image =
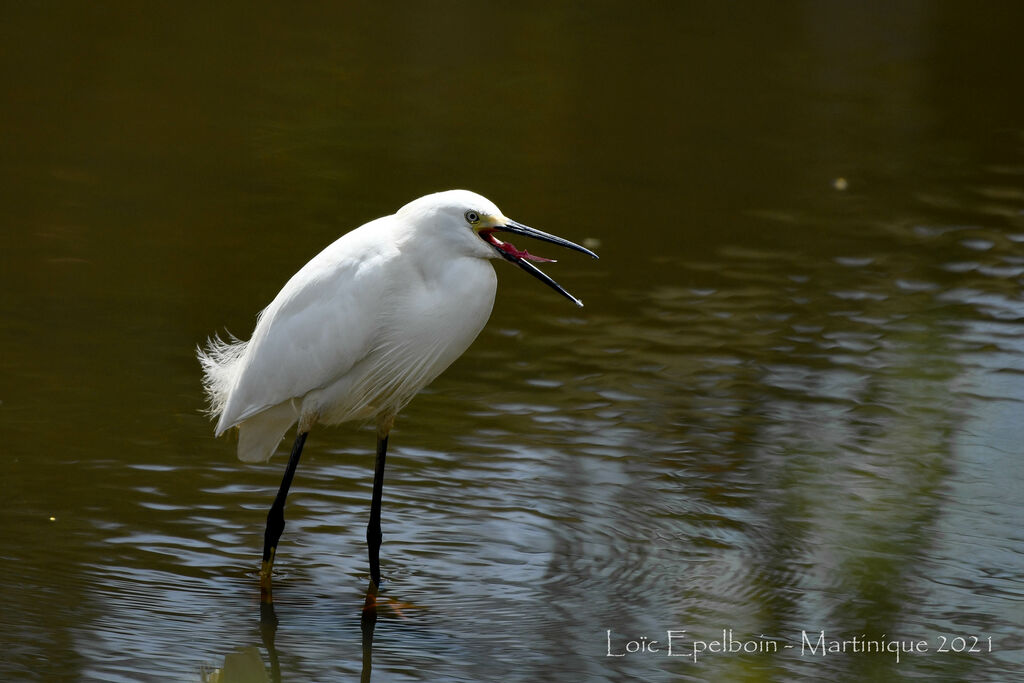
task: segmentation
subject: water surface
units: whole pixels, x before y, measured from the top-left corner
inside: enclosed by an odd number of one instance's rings
[[[1024,513],[1021,445],[1024,441],[1024,113],[1018,7],[906,4],[872,11],[817,4],[646,7],[587,3],[481,9],[457,2],[443,8],[286,10],[241,6],[205,11],[16,5],[3,9],[0,186],[0,411],[4,622],[0,676],[6,680],[212,680],[243,669],[250,680],[343,680],[371,674],[375,680],[1008,680],[1024,667]],[[260,605],[256,578],[264,517],[283,470],[283,453],[264,466],[243,466],[205,418],[194,347],[216,330],[248,336],[256,313],[299,266],[338,235],[423,193],[453,187],[476,189],[520,221],[595,246],[600,262],[565,253],[548,271],[587,304],[581,310],[501,262],[495,315],[472,349],[404,411],[392,436],[384,504],[384,589],[371,644],[359,620],[368,578],[363,538],[372,478],[373,432],[353,425],[312,434],[291,494],[271,613]],[[827,639],[926,644],[913,654],[807,651],[823,631]],[[693,643],[723,638],[758,648],[758,652],[693,654]],[[659,651],[627,652],[655,639]],[[667,630],[679,649],[667,657]]]

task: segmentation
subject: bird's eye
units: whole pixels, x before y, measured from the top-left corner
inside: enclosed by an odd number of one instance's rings
[[[478,213],[472,210],[470,210],[465,213],[465,218],[469,224],[476,224],[481,219]]]

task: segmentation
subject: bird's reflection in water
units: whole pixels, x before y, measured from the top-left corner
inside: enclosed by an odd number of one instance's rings
[[[378,604],[377,599],[378,589],[376,583],[371,580],[368,587],[361,616],[362,646],[362,660],[361,683],[368,683],[371,679],[373,647],[373,639],[378,613]]]
[[[255,646],[243,647],[225,656],[223,667],[201,671],[200,680],[205,683],[281,683],[281,675],[279,659],[275,644],[275,639],[278,621],[268,590],[264,592],[260,607],[260,621],[259,628],[262,642],[270,660],[270,668],[268,672],[259,648]]]
[[[261,639],[267,652],[270,663],[270,680],[274,683],[280,683],[281,679],[280,663],[275,644],[275,639],[278,622],[273,603],[269,598],[268,592],[261,601],[260,608],[260,629]]]
[[[204,683],[266,683],[271,680],[268,676],[259,648],[255,646],[241,648],[225,656],[223,667],[212,669],[203,669],[200,673],[200,680]]]
[[[269,676],[257,647],[246,648],[226,656],[223,668],[204,673],[202,677],[203,683],[254,682],[265,682],[280,683],[282,679],[279,658],[275,643],[278,621],[269,586],[264,584],[260,606],[260,636],[270,664]],[[379,610],[378,589],[375,583],[370,580],[361,613],[362,649],[362,667],[360,680],[366,682],[371,681],[374,632]],[[400,616],[400,610],[384,602],[384,610],[390,610]]]

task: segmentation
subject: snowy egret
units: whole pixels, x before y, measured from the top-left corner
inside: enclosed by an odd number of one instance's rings
[[[239,428],[238,458],[247,462],[268,461],[291,426],[297,423],[295,439],[280,488],[267,518],[260,581],[268,587],[278,542],[284,527],[284,505],[307,435],[314,424],[332,425],[353,420],[376,421],[377,445],[370,519],[366,530],[372,582],[379,586],[380,511],[388,436],[398,411],[467,349],[490,317],[496,290],[496,274],[488,260],[502,256],[582,307],[582,303],[532,264],[552,260],[536,256],[498,238],[498,233],[526,236],[598,257],[583,246],[508,219],[486,198],[463,189],[426,195],[402,207],[396,214],[371,221],[341,237],[300,268],[258,318],[250,340],[211,338],[198,353],[217,437],[234,426]]]

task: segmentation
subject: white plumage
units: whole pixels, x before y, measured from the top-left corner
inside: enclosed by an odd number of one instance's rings
[[[501,256],[581,306],[581,302],[531,264],[547,261],[498,238],[496,232],[524,235],[596,256],[584,247],[507,219],[490,200],[463,189],[423,196],[390,215],[370,222],[338,239],[302,267],[259,315],[250,341],[212,339],[198,352],[217,436],[234,426],[239,428],[238,458],[254,463],[269,459],[290,427],[297,422],[296,439],[276,498],[268,514],[260,583],[269,592],[273,562],[284,526],[284,505],[308,433],[314,424],[336,424],[351,420],[377,420],[377,446],[371,514],[366,533],[372,582],[380,584],[381,502],[389,430],[398,411],[470,346],[489,318],[495,296],[496,275],[488,260]]]
[[[484,198],[468,191],[452,191],[426,196],[403,207],[397,214],[377,219],[340,237],[298,271],[260,315],[250,341],[212,339],[206,350],[199,352],[212,414],[218,417],[216,435],[239,426],[238,458],[255,463],[269,459],[290,427],[299,419],[327,424],[393,415],[468,348],[489,318],[496,289],[496,276],[487,259],[499,256],[465,221],[466,206],[482,215],[502,216],[495,205]]]

